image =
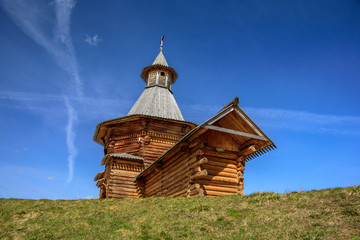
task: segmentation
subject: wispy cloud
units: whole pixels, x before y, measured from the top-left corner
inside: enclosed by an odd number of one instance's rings
[[[344,116],[332,114],[320,114],[296,110],[277,109],[269,108],[250,108],[244,107],[243,110],[262,128],[268,127],[271,128],[284,129],[293,131],[297,131],[309,133],[324,134],[347,135],[360,135],[360,116]],[[207,119],[202,118],[210,118],[215,113],[221,109],[221,106],[205,105],[191,105],[187,107],[187,112],[197,121],[201,122]]]
[[[85,42],[86,42],[91,46],[97,46],[99,42],[100,43],[103,40],[97,36],[99,35],[95,34],[97,35],[95,35],[91,37],[87,35],[86,34]]]
[[[328,114],[322,114],[312,113],[304,111],[300,111],[279,109],[251,108],[244,108],[245,111],[252,117],[258,120],[262,124],[270,127],[279,128],[312,133],[326,133],[331,134],[354,135],[360,135],[360,116],[344,116]]]
[[[54,180],[55,178],[51,176],[47,176],[46,179],[49,180]]]
[[[62,115],[67,115],[67,109],[54,108],[54,105],[64,105],[64,99],[63,95],[57,94],[44,94],[27,92],[7,91],[0,91],[0,105],[4,107],[18,109],[24,109],[44,115],[54,116],[57,112]],[[67,96],[67,99],[75,106],[76,112],[79,118],[84,117],[92,119],[103,119],[107,117],[118,117],[127,113],[129,106],[134,103],[128,100],[120,99],[113,99],[90,97]],[[112,106],[118,106],[115,108]]]
[[[344,135],[360,135],[360,116],[344,116],[332,114],[320,114],[296,110],[277,109],[269,108],[246,108],[245,106],[244,110],[261,128],[266,127],[313,133]],[[88,118],[97,119],[102,119],[121,116],[126,114],[133,102],[128,100],[120,99],[110,99],[69,96],[67,99],[77,106],[77,110],[78,115]],[[19,104],[15,106],[22,105],[32,111],[37,102],[41,108],[36,110],[47,111],[53,115],[53,104],[46,105],[46,103],[54,101],[63,104],[64,98],[60,95],[19,92],[0,91],[0,100],[6,101],[8,107],[11,102]],[[220,110],[221,106],[205,105],[190,105],[183,108],[192,116],[191,120],[200,123],[204,121]],[[112,107],[116,105],[116,110]],[[61,114],[66,114],[66,111]]]
[[[55,61],[69,76],[71,81],[70,84],[77,95],[82,95],[82,86],[78,68],[78,64],[75,53],[70,34],[70,23],[71,11],[75,5],[75,0],[57,0],[51,4],[45,6],[36,1],[35,2],[31,2],[23,0],[4,0],[2,3],[3,7],[18,27],[26,34],[38,44],[48,51]],[[55,11],[56,19],[52,19],[51,11]]]
[[[68,98],[64,96],[64,101],[67,111],[68,117],[68,121],[65,129],[66,131],[66,143],[68,151],[68,166],[69,172],[67,181],[68,183],[72,181],[74,170],[74,164],[75,158],[77,155],[77,150],[75,146],[75,140],[76,134],[75,136],[74,126],[77,120],[77,116],[75,111],[71,104],[70,103]]]
[[[82,84],[78,68],[78,64],[72,42],[70,31],[72,9],[75,7],[75,0],[56,0],[47,5],[42,4],[36,1],[16,0],[3,0],[2,3],[4,9],[20,29],[38,44],[44,48],[53,58],[58,65],[69,75],[70,83],[71,88],[62,91],[75,94],[78,98],[82,98]],[[72,181],[74,168],[74,162],[76,154],[74,125],[76,120],[76,112],[68,98],[64,96],[64,100],[68,115],[68,119],[66,127],[66,142],[69,154],[68,158],[69,172],[68,182]],[[51,16],[55,12],[55,19]]]

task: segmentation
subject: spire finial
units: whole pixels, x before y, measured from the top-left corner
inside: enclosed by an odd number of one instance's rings
[[[163,43],[164,35],[161,37],[160,46],[160,52],[162,52]]]

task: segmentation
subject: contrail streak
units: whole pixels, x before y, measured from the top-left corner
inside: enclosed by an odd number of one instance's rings
[[[68,116],[67,120],[67,124],[65,129],[66,133],[66,143],[68,150],[68,168],[69,170],[67,182],[69,183],[72,181],[74,172],[74,167],[75,159],[77,155],[77,149],[75,146],[75,139],[76,135],[74,130],[74,126],[77,120],[77,116],[75,111],[71,104],[70,104],[69,100],[65,95],[64,97],[64,101],[67,111]]]
[[[72,42],[70,31],[72,9],[75,7],[75,0],[56,0],[47,6],[35,1],[17,0],[2,0],[2,5],[5,10],[19,28],[32,39],[46,50],[54,59],[57,64],[70,76],[72,88],[64,91],[71,94],[71,90],[75,88],[75,94],[80,100],[82,97],[82,84],[78,68],[78,63],[75,55],[75,51]],[[74,163],[77,152],[74,142],[75,140],[75,130],[76,112],[68,97],[64,97],[64,100],[68,115],[66,130],[66,142],[69,154],[68,159],[69,173],[68,182],[72,181],[74,170]],[[51,17],[51,11],[53,5],[54,7],[56,18],[54,22],[54,31],[50,33],[44,27]]]

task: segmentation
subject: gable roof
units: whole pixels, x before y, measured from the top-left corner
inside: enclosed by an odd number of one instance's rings
[[[180,145],[192,136],[196,134],[197,132],[202,131],[202,133],[209,130],[219,131],[227,134],[231,134],[235,140],[240,142],[244,145],[249,144],[250,146],[251,140],[255,140],[258,147],[256,151],[249,155],[247,157],[246,161],[257,157],[264,153],[277,148],[270,138],[266,136],[263,132],[245,113],[241,108],[237,106],[238,102],[237,96],[236,98],[211,118],[190,131],[173,146],[161,156],[147,168],[143,170],[140,174],[136,176],[136,180],[145,174],[150,171],[151,168],[164,159],[172,152],[179,148]]]

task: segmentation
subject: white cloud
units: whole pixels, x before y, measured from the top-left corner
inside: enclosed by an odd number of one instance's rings
[[[86,42],[91,46],[96,46],[102,41],[101,37],[100,39],[96,33],[93,37],[91,37],[87,35],[86,34],[85,42]]]
[[[55,178],[51,176],[47,176],[46,179],[49,180],[54,180]]]

